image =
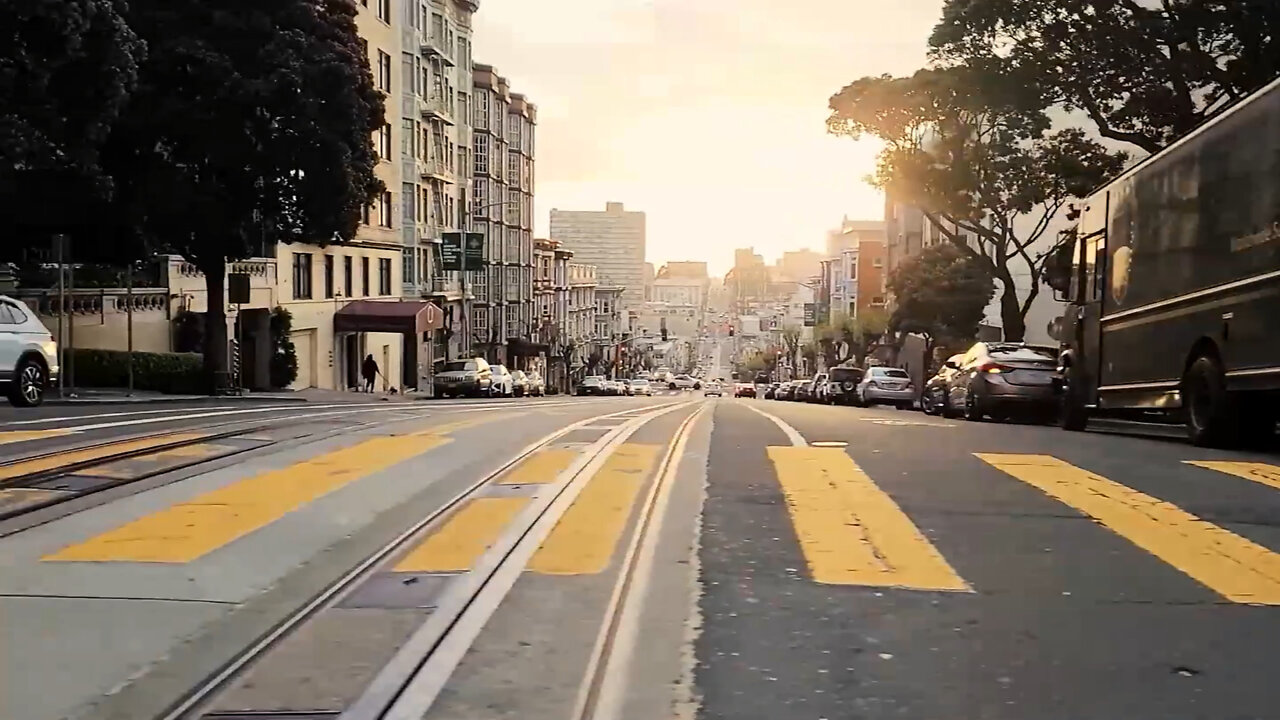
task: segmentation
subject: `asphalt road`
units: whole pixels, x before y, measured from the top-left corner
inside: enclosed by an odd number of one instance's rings
[[[474,590],[448,638],[426,663],[422,708],[395,717],[544,720],[684,718],[976,718],[993,719],[1276,718],[1269,639],[1280,636],[1280,456],[1212,451],[1166,440],[926,417],[921,413],[665,394],[652,398],[558,398],[441,403],[250,404],[48,410],[48,415],[0,423],[0,451],[9,461],[152,433],[253,425],[252,444],[229,457],[167,471],[47,521],[0,533],[0,719],[153,719],[399,535],[444,508],[454,508],[331,607],[323,609],[216,693],[204,710],[226,719],[270,712],[335,714],[365,700],[417,654],[423,633]],[[728,357],[716,349],[709,372],[727,372]]]

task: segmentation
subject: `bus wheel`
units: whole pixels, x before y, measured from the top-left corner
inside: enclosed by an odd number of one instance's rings
[[[1189,439],[1197,446],[1220,447],[1228,443],[1234,435],[1234,427],[1230,397],[1226,391],[1224,371],[1216,360],[1210,357],[1203,356],[1196,359],[1189,367],[1183,379],[1181,391]]]
[[[1068,365],[1063,379],[1064,383],[1059,418],[1059,423],[1062,428],[1069,431],[1084,431],[1088,421],[1088,412],[1084,405],[1079,388],[1080,384],[1077,380],[1077,371],[1073,365]]]

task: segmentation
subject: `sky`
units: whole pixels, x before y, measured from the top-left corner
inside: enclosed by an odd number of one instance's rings
[[[731,268],[733,248],[752,246],[770,262],[786,250],[823,247],[826,230],[839,226],[840,218],[881,219],[882,197],[863,180],[873,170],[877,144],[829,136],[825,131],[828,97],[863,75],[906,74],[924,65],[927,37],[939,16],[942,0],[501,0],[483,0],[474,21],[475,61],[490,64],[538,107],[535,210],[537,235],[547,236],[550,210],[602,210],[610,200],[647,213],[647,257],[657,265],[669,260],[705,260],[717,274]]]

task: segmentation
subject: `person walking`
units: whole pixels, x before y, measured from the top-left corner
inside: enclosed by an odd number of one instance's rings
[[[364,381],[364,386],[363,391],[369,393],[373,393],[375,379],[379,372],[379,366],[371,353],[365,359],[362,364],[361,370]]]

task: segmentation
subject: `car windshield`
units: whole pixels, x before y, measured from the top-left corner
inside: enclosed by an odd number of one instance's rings
[[[878,368],[873,368],[869,371],[872,376],[881,377],[885,377],[903,379],[909,379],[910,377],[906,371],[895,368]]]
[[[475,361],[452,361],[444,364],[443,371],[446,372],[474,371],[477,369]]]
[[[636,379],[631,381],[631,385],[636,386],[648,386],[649,382],[644,379]]]
[[[585,377],[582,383],[584,385],[598,385],[602,383],[602,378],[595,376]]]
[[[858,368],[835,368],[831,371],[830,378],[833,381],[841,382],[848,381],[856,381],[861,379],[863,374],[862,370]]]
[[[1057,362],[1058,351],[1053,348],[1038,346],[1002,346],[994,345],[989,348],[991,359],[1006,361],[1027,361],[1034,362],[1048,360]]]
[[[499,364],[497,365],[492,365],[491,368],[494,373],[501,374],[507,374],[508,372],[504,365]]]

